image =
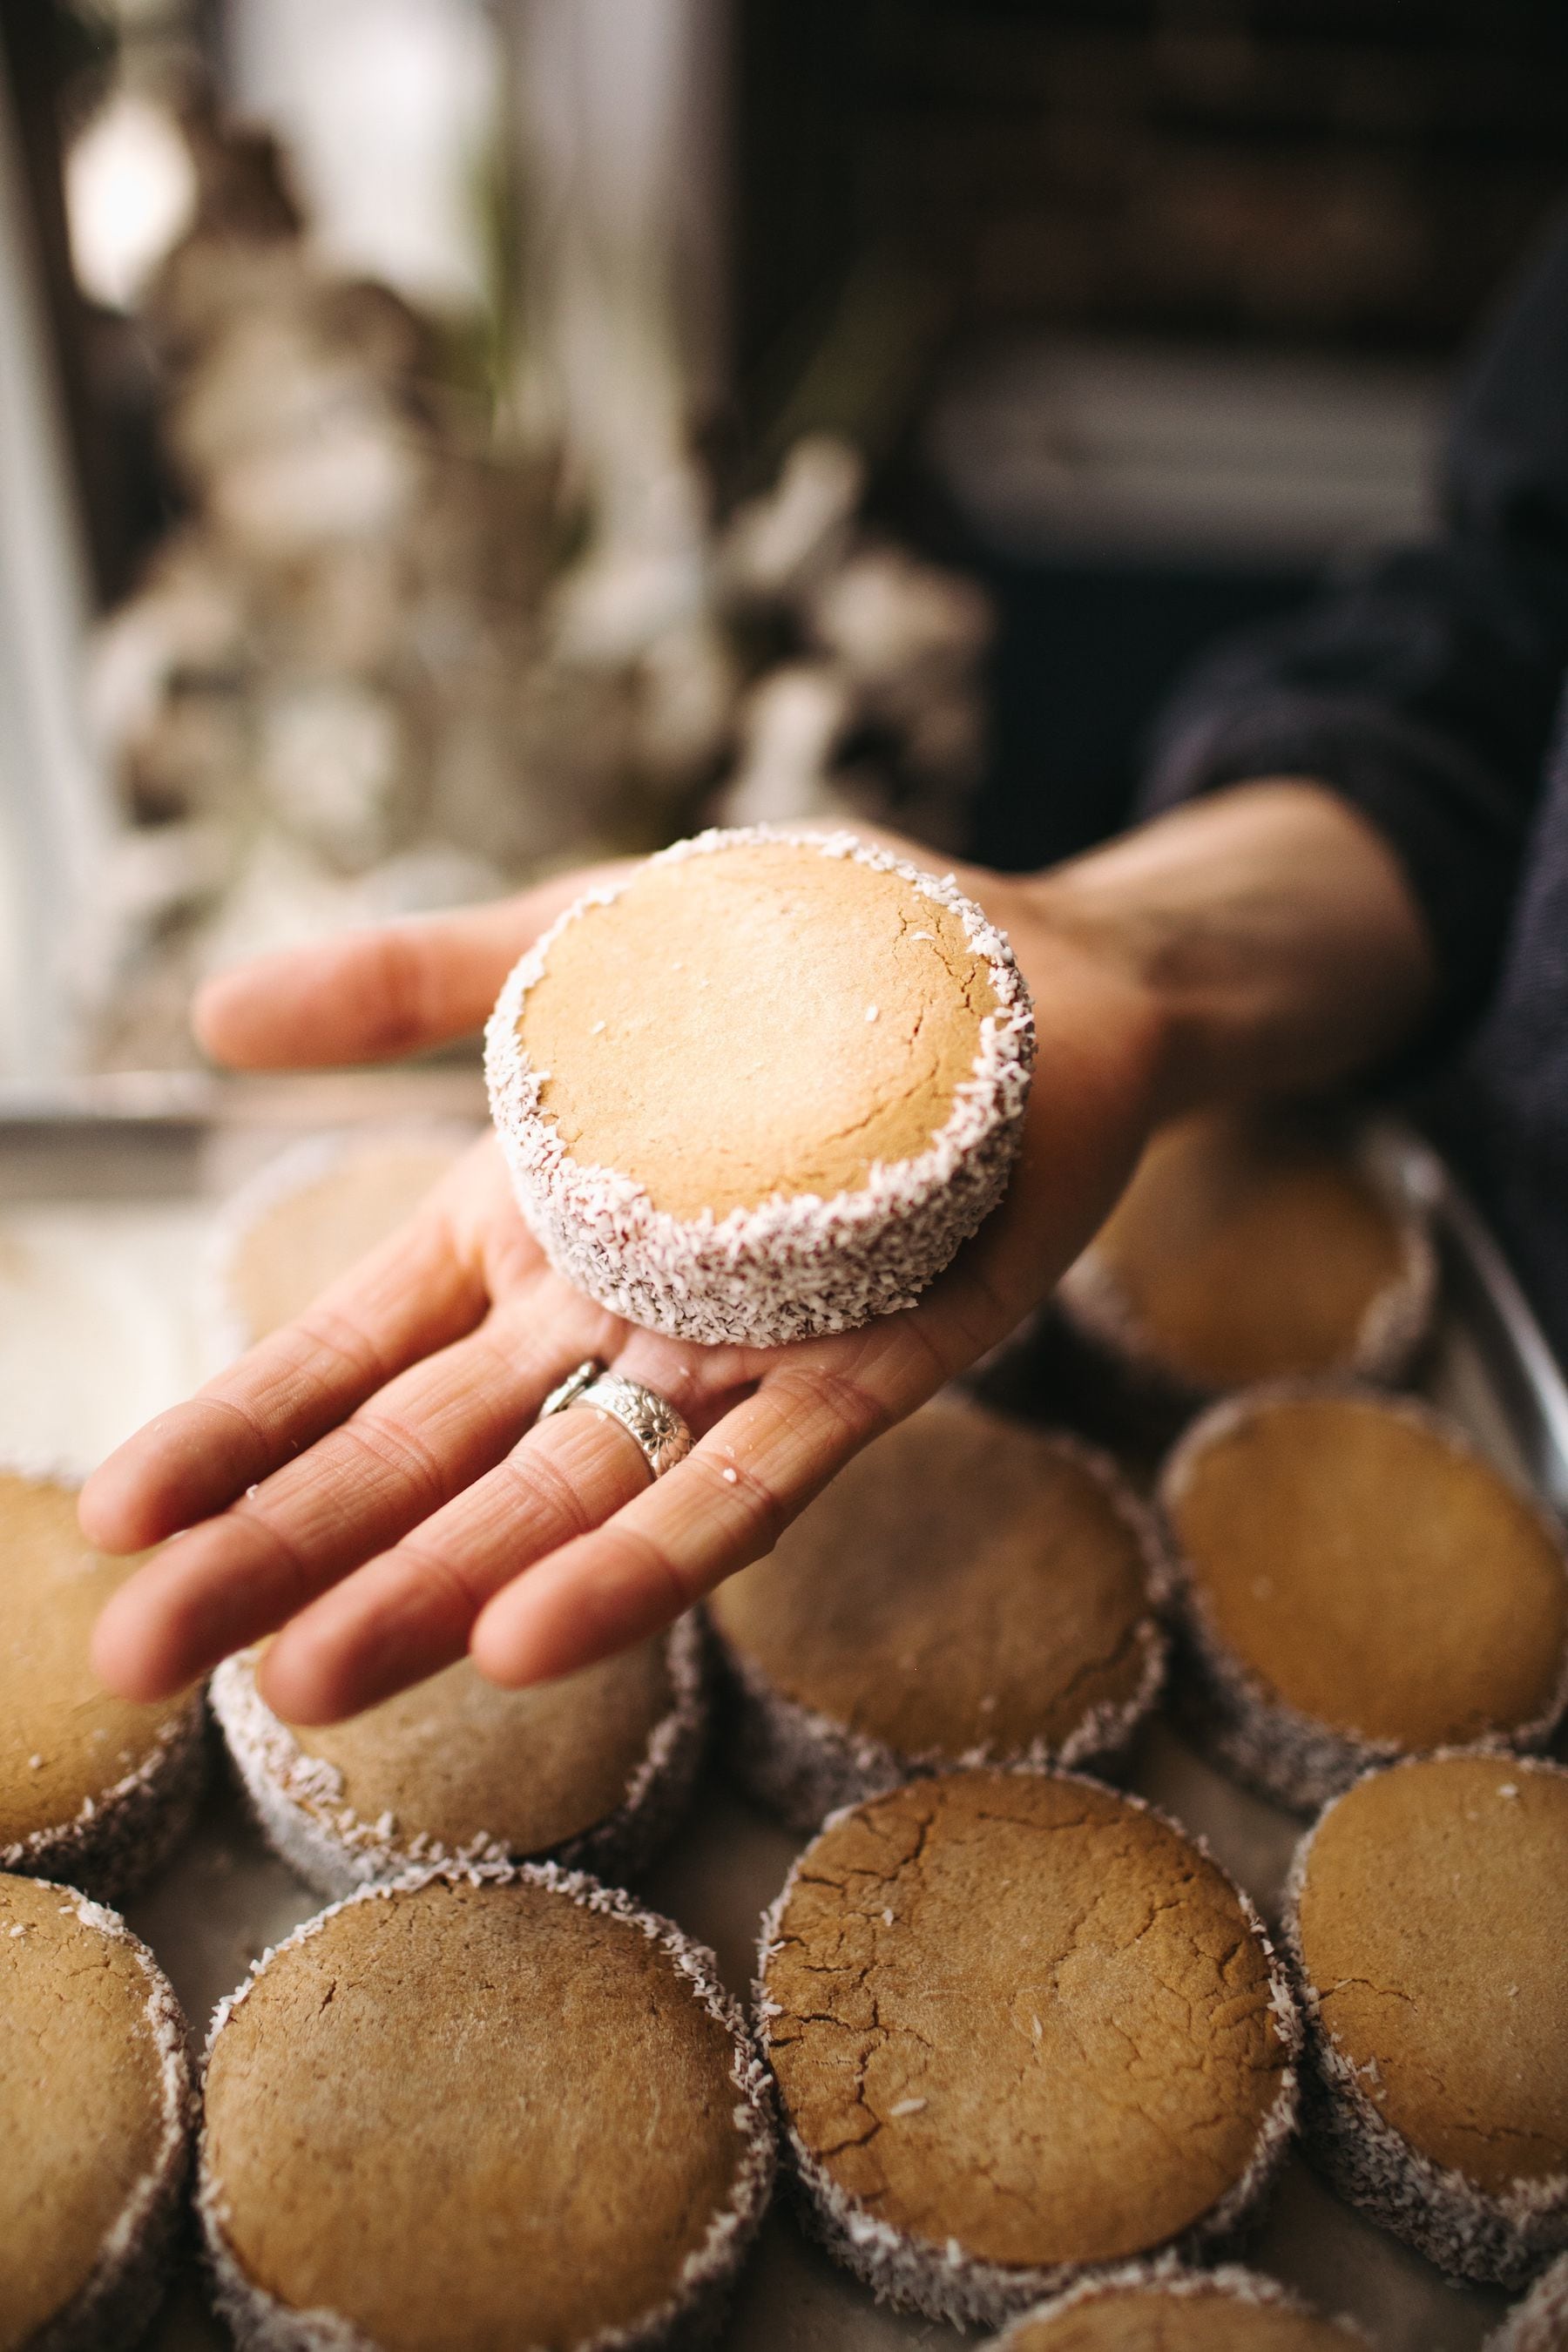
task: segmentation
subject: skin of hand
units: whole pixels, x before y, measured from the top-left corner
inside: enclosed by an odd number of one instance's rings
[[[516,1687],[574,1671],[656,1632],[738,1568],[757,1558],[853,1454],[1003,1339],[1042,1299],[1105,1217],[1159,1120],[1206,1100],[1321,1087],[1392,1049],[1416,1022],[1433,986],[1429,949],[1402,875],[1380,837],[1323,787],[1285,779],[1217,794],[1046,877],[1007,877],[960,867],[956,878],[1009,936],[1034,997],[1038,1052],[1023,1145],[1006,1199],[915,1307],[843,1335],[767,1350],[681,1343],[624,1323],[576,1293],[550,1267],[516,1210],[494,1138],[477,1143],[402,1230],[186,1403],[157,1417],[98,1469],[80,1498],[83,1532],[110,1553],[159,1547],[103,1611],[93,1661],[107,1685],[136,1700],[177,1691],[232,1651],[273,1634],[259,1668],[263,1695],[287,1720],[322,1724],[370,1706],[465,1654],[499,1684]],[[387,1059],[477,1029],[515,959],[595,877],[578,874],[486,908],[395,926],[260,960],[209,983],[195,1009],[198,1034],[217,1061],[251,1068]],[[656,1484],[625,1431],[591,1411],[534,1419],[550,1387],[588,1356],[649,1385],[683,1412],[697,1441],[688,1460]]]

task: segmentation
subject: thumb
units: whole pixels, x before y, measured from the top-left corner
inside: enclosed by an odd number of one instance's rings
[[[476,908],[374,927],[255,958],[211,979],[196,993],[192,1022],[203,1048],[217,1062],[241,1069],[321,1066],[394,1059],[468,1034],[482,1025],[510,965],[578,896],[626,869],[607,865],[557,877],[532,890]]]

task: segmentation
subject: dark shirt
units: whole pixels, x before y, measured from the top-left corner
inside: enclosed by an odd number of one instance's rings
[[[1432,544],[1387,556],[1298,616],[1222,647],[1190,680],[1162,720],[1144,807],[1156,810],[1229,782],[1275,774],[1315,777],[1337,789],[1379,826],[1401,859],[1436,942],[1442,988],[1419,1061],[1445,1081],[1433,1097],[1443,1138],[1497,1223],[1562,1360],[1568,1361],[1568,730],[1560,717],[1568,658],[1568,216],[1525,277],[1458,394],[1445,455],[1442,536]]]

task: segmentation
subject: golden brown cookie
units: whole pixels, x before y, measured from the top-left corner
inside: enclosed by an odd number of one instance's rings
[[[730,1760],[748,1791],[798,1827],[812,1828],[835,1808],[892,1787],[918,1771],[985,1762],[1079,1765],[1119,1754],[1158,1696],[1165,1646],[1153,1612],[1163,1580],[1153,1526],[1108,1460],[1066,1436],[1047,1433],[973,1406],[939,1399],[858,1454],[782,1537],[771,1556],[721,1585],[707,1605],[734,1692]]]
[[[469,1129],[433,1126],[353,1129],[307,1139],[268,1163],[228,1202],[219,1222],[215,1254],[215,1353],[226,1357],[245,1349],[300,1314],[321,1291],[406,1221],[474,1139]]]
[[[767,2083],[738,2011],[715,1983],[710,1956],[616,1892],[550,1867],[479,1867],[367,1888],[307,1923],[266,1958],[216,2018],[208,2054],[198,2202],[221,2308],[244,2352],[305,2352],[352,2342],[357,2352],[493,2352],[502,2345],[653,2347],[712,2318],[760,2222],[771,2188],[774,2145]]]
[[[991,2348],[991,2352],[1366,2352],[1368,2339],[1350,2320],[1322,2318],[1266,2275],[1228,2265],[1211,2272],[1194,2271],[1163,2261],[1133,2265],[1079,2284],[1013,2322]]]
[[[90,1667],[87,1645],[100,1607],[140,1562],[105,1558],[92,1549],[77,1528],[77,1488],[67,1480],[0,1468],[0,1869],[61,1877],[101,1897],[118,1897],[158,1866],[189,1825],[205,1773],[205,1712],[199,1689],[152,1706],[132,1705],[103,1691]]]
[[[1298,1849],[1289,1882],[1286,1933],[1309,2015],[1309,2143],[1339,2189],[1447,2271],[1517,2288],[1568,2241],[1568,1769],[1539,1760],[1448,1754],[1370,1774],[1329,1807]]]
[[[165,2284],[188,2161],[195,2105],[184,2018],[153,1956],[117,1916],[66,1885],[0,1874],[0,2347],[6,2352],[94,2352],[139,2341]]]
[[[816,2231],[836,2258],[892,2301],[953,2322],[998,2322],[1095,2266],[1163,2250],[1189,2252],[1236,2226],[1261,2196],[1294,2126],[1298,2021],[1254,1910],[1197,1847],[1148,1807],[1087,1779],[1058,1773],[974,1771],[915,1781],[835,1817],[803,1853],[763,1926],[759,2006],[763,2042],[780,2090],[793,2165]]]
[[[616,1875],[640,1871],[674,1827],[690,1794],[707,1727],[700,1628],[685,1617],[668,1633],[572,1676],[520,1691],[501,1691],[464,1661],[345,1722],[310,1729],[285,1725],[266,1705],[257,1685],[255,1650],[226,1660],[212,1679],[213,1709],[268,1842],[315,1889],[334,1897],[426,1862],[553,1858]]]
[[[1255,1391],[1214,1408],[1189,1431],[1168,1462],[1158,1493],[1173,1559],[1181,1688],[1194,1735],[1229,1769],[1287,1804],[1309,1811],[1373,1762],[1447,1746],[1543,1747],[1568,1700],[1568,1575],[1560,1531],[1488,1463],[1458,1424],[1424,1406],[1363,1391],[1282,1387]]]
[[[1200,1113],[1166,1127],[1152,1141],[1122,1201],[1059,1287],[1058,1302],[1075,1329],[1121,1367],[1131,1389],[1147,1406],[1175,1414],[1238,1387],[1288,1377],[1339,1375],[1388,1382],[1403,1373],[1429,1327],[1436,1288],[1436,1265],[1424,1217],[1375,1174],[1368,1155],[1321,1128],[1252,1110]]]
[[[910,1303],[1002,1197],[1021,1131],[1035,1038],[1028,997],[1005,940],[956,889],[843,834],[822,837],[759,830],[708,834],[676,845],[571,908],[510,974],[489,1027],[486,1053],[493,1110],[522,1212],[554,1265],[595,1301],[639,1323],[687,1339],[764,1344],[847,1328]]]

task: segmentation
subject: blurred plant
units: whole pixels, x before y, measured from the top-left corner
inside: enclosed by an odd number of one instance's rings
[[[819,436],[794,446],[773,490],[715,521],[711,488],[691,460],[666,471],[667,523],[650,482],[636,531],[607,528],[560,419],[553,435],[499,441],[480,404],[454,391],[432,328],[388,289],[331,272],[313,251],[271,141],[228,131],[193,106],[183,121],[195,187],[193,224],[146,289],[142,310],[165,367],[164,437],[189,508],[98,639],[92,712],[118,778],[130,826],[104,896],[103,1058],[120,1066],[185,1059],[184,1007],[193,981],[221,961],[331,926],[484,896],[569,861],[653,845],[711,814],[734,822],[857,813],[889,816],[938,842],[952,838],[982,745],[979,674],[990,618],[979,591],[868,535],[858,520],[865,469],[851,446]]]

